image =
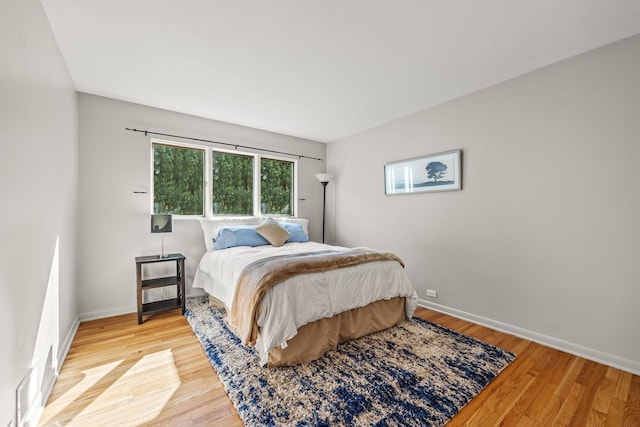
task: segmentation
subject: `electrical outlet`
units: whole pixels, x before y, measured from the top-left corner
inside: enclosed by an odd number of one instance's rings
[[[429,290],[428,288],[427,292],[427,296],[434,298],[437,298],[437,292],[434,290]]]

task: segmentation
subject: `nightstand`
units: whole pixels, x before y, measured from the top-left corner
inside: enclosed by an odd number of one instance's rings
[[[143,324],[143,315],[181,308],[184,315],[185,311],[185,283],[184,270],[185,256],[179,253],[175,253],[162,257],[157,255],[149,256],[136,257],[137,295],[137,308],[138,324]],[[143,279],[143,266],[148,264],[159,263],[164,262],[176,262],[176,275],[149,279]],[[176,286],[177,293],[177,297],[175,298],[143,303],[143,292],[150,289],[166,287],[169,286]]]

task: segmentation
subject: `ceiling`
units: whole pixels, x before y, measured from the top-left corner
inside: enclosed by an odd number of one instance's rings
[[[41,0],[77,91],[90,93],[324,142],[333,141],[615,41],[640,33],[640,2],[636,0],[315,0],[226,1],[216,0]]]

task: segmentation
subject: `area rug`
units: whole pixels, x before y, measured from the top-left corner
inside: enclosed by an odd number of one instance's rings
[[[245,426],[442,426],[449,420],[515,358],[512,353],[426,321],[416,318],[381,332],[340,344],[337,350],[328,352],[318,360],[298,366],[272,369],[259,366],[258,357],[253,348],[243,346],[239,340],[225,325],[223,310],[209,306],[205,298],[188,299],[186,316]]]

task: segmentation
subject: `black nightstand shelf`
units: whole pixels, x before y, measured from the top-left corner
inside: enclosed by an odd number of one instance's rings
[[[164,257],[156,256],[150,256],[136,257],[137,295],[137,306],[138,324],[143,323],[143,315],[181,308],[184,315],[185,309],[185,287],[184,268],[185,256],[179,253],[174,254],[170,254]],[[176,275],[143,280],[143,265],[160,262],[176,262]],[[177,292],[177,297],[158,301],[143,303],[143,291],[156,288],[168,287],[166,286],[176,286]]]

